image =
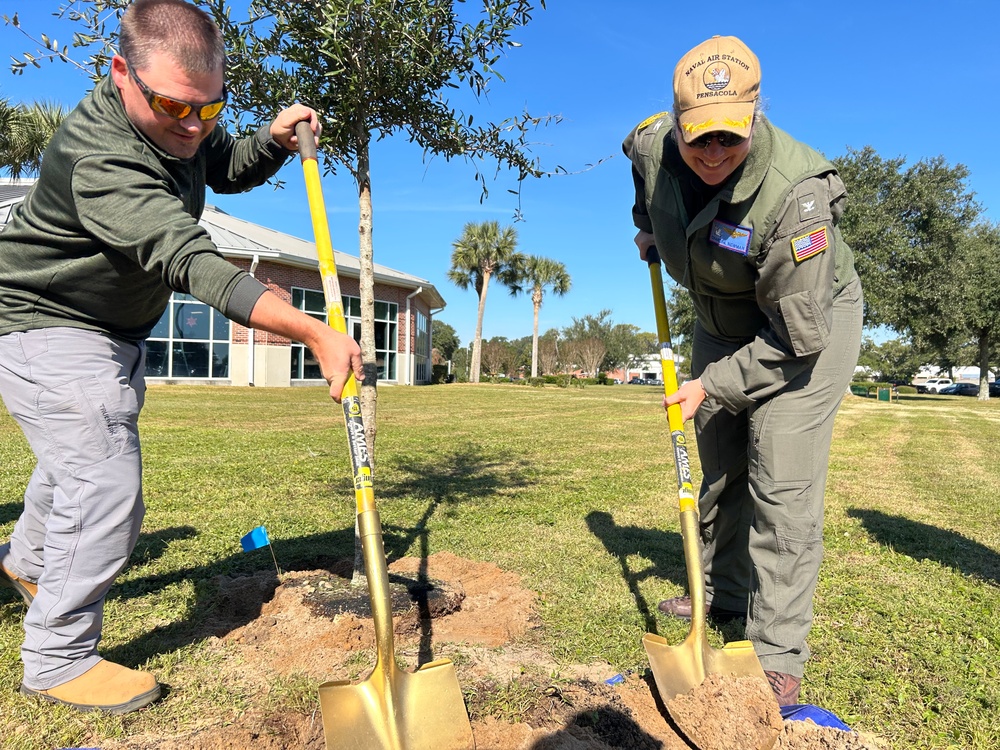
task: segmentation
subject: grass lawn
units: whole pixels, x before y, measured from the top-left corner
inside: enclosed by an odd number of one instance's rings
[[[684,592],[686,581],[677,516],[675,478],[666,422],[656,387],[620,386],[576,388],[451,385],[379,389],[376,490],[390,559],[444,551],[520,573],[526,586],[538,592],[545,645],[560,663],[607,660],[620,671],[648,668],[640,636],[654,630],[676,644],[686,633],[686,624],[656,615],[657,600]],[[903,397],[898,404],[848,396],[838,417],[827,492],[826,556],[816,597],[816,615],[802,700],[831,710],[852,726],[884,736],[898,749],[995,750],[1000,741],[1000,402],[930,395]],[[242,555],[238,538],[258,524],[266,524],[280,565],[297,568],[353,554],[354,494],[341,412],[319,388],[268,389],[162,386],[150,388],[143,417],[146,519],[136,552],[108,598],[102,652],[110,658],[145,667],[176,686],[168,701],[137,716],[103,717],[40,704],[17,695],[23,604],[5,589],[0,594],[0,746],[16,748],[53,748],[174,727],[177,733],[226,718],[265,701],[302,707],[316,701],[314,684],[278,684],[265,696],[219,691],[210,678],[212,663],[191,625],[211,613],[205,582],[218,574],[255,571],[272,564],[266,552]],[[0,540],[6,540],[21,510],[21,495],[34,463],[18,427],[0,407]],[[712,638],[739,639],[741,633],[727,631]]]

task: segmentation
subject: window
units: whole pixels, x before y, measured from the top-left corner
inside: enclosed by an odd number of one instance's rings
[[[378,380],[393,380],[397,379],[398,304],[375,301],[375,339]],[[322,379],[319,366],[309,349],[299,342],[292,342],[291,363],[291,379],[296,380]],[[319,320],[328,323],[324,296],[322,291],[293,288],[291,302],[294,307]],[[359,297],[342,296],[348,332],[359,342],[361,337],[361,305]]]
[[[429,382],[431,378],[429,370],[431,359],[431,340],[430,319],[419,310],[416,313],[416,338],[414,356],[414,375],[413,382]]]
[[[146,363],[145,373],[147,377],[172,378],[229,378],[230,321],[211,307],[188,294],[174,293],[163,315],[154,328],[147,342]]]

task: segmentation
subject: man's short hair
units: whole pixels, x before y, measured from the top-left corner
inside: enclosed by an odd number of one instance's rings
[[[126,10],[122,17],[119,38],[119,53],[137,69],[148,67],[153,52],[167,53],[185,71],[195,73],[208,73],[225,68],[226,59],[224,39],[219,28],[208,14],[185,0],[135,0]]]

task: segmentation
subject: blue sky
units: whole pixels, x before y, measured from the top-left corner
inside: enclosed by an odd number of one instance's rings
[[[1000,151],[994,133],[1000,114],[995,77],[1000,2],[959,0],[946,4],[929,0],[821,3],[762,0],[753,3],[703,4],[592,0],[551,0],[515,38],[522,44],[498,64],[507,82],[495,81],[487,101],[469,109],[478,120],[520,113],[562,115],[562,123],[537,132],[535,151],[547,169],[559,165],[575,173],[524,183],[521,199],[522,221],[516,223],[521,251],[563,261],[574,283],[566,297],[546,297],[539,329],[566,327],[576,318],[610,308],[612,321],[654,330],[647,269],[637,258],[630,216],[632,196],[628,161],[620,153],[620,141],[636,123],[671,106],[672,70],[682,53],[713,34],[738,35],[760,57],[763,93],[772,122],[831,157],[871,144],[884,158],[903,157],[910,163],[940,155],[970,169],[969,185],[985,208],[985,218],[1000,222]],[[466,223],[487,220],[512,223],[518,200],[507,192],[515,181],[502,174],[482,204],[472,165],[435,159],[426,162],[419,150],[399,137],[372,145],[375,261],[431,281],[448,303],[436,317],[454,326],[465,345],[475,333],[476,293],[457,289],[446,278],[453,243]],[[313,239],[300,166],[293,160],[279,174],[286,184],[279,192],[265,186],[242,196],[209,196],[209,201],[232,214],[301,237]],[[15,102],[50,98],[72,107],[89,89],[89,80],[70,65],[52,64],[17,77],[0,68],[0,95]],[[325,178],[323,186],[334,247],[357,254],[357,200],[354,182],[345,174]],[[532,310],[528,297],[510,298],[501,287],[490,287],[483,336],[519,337],[531,334]],[[52,19],[60,0],[0,0],[2,14],[18,13],[24,29],[70,41],[72,26]],[[30,41],[9,26],[0,27],[1,48],[13,55],[32,49]]]

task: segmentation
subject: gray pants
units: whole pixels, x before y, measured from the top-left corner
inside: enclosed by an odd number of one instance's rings
[[[124,567],[137,540],[144,511],[141,487],[141,460],[137,423],[144,396],[144,345],[123,341],[98,332],[67,328],[54,328],[0,335],[0,393],[10,414],[20,425],[38,461],[25,493],[23,513],[15,525],[6,566],[19,576],[38,583],[38,593],[25,616],[22,652],[25,686],[37,690],[51,689],[84,673],[100,660],[96,649],[101,635],[104,599],[117,575]]]
[[[851,379],[859,353],[862,324],[861,286],[856,282],[844,289],[834,302],[834,316],[830,343],[816,358],[815,364],[791,381],[780,393],[735,415],[708,399],[695,414],[695,425],[703,478],[699,503],[707,599],[717,608],[748,612],[747,633],[765,670],[782,672],[801,677],[810,652],[805,641],[813,619],[812,602],[823,552],[824,493],[835,414]],[[692,367],[695,378],[711,363],[734,353],[744,342],[718,339],[696,325]]]

